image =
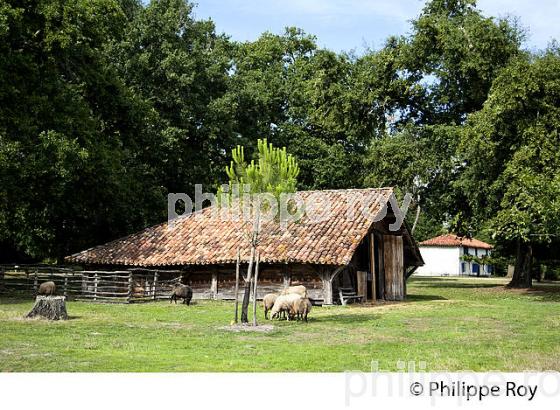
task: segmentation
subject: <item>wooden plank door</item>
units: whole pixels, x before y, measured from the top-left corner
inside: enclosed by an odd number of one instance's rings
[[[392,235],[384,235],[383,239],[384,245],[384,260],[385,282],[385,296],[386,300],[404,300],[404,263],[403,240],[402,236]]]

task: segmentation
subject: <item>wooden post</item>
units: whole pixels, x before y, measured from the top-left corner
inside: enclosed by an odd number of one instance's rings
[[[97,296],[98,280],[98,275],[96,272],[94,275],[94,296],[93,300],[97,300]]]
[[[367,272],[365,271],[358,271],[356,272],[357,280],[357,294],[361,296],[363,296],[363,301],[367,301]]]
[[[325,269],[321,274],[322,283],[323,287],[323,305],[333,305],[333,295],[332,282],[335,275],[329,271]],[[338,273],[338,269],[334,272]]]
[[[257,252],[256,259],[255,273],[254,280],[253,302],[253,326],[257,326],[257,290],[258,284],[259,264],[260,254],[261,253]]]
[[[375,248],[375,234],[371,232],[370,237],[370,247],[369,251],[370,257],[370,264],[369,268],[371,273],[372,279],[371,289],[372,291],[372,300],[374,304],[377,299],[376,290],[377,292],[376,282],[377,278],[376,273],[376,269]]]
[[[328,278],[328,276],[322,278],[323,288],[323,294],[324,304],[327,305],[332,305],[333,303],[332,282],[332,278]]]
[[[81,296],[87,296],[88,285],[89,281],[89,277],[86,275],[82,273],[81,274]]]
[[[153,287],[153,300],[156,300],[157,298],[157,290],[159,275],[158,271],[157,270],[154,272]]]
[[[290,265],[288,264],[286,264],[283,273],[283,288],[285,289],[289,287],[290,285],[291,279],[291,275],[289,269],[290,269]]]
[[[64,279],[63,294],[66,299],[68,295],[67,291],[68,283],[68,273],[64,273]]]
[[[146,273],[146,278],[145,278],[143,286],[141,286],[143,289],[142,297],[148,296],[149,297],[151,293],[151,285],[148,279],[148,275]],[[138,294],[138,292],[134,292],[137,294]]]
[[[384,255],[385,287],[386,300],[404,300],[404,261],[403,240],[402,236],[390,235],[384,235]]]
[[[2,265],[2,267],[0,267],[0,292],[3,292],[5,288],[5,269]]]
[[[211,288],[210,290],[212,299],[216,300],[217,299],[218,287],[218,274],[216,268],[212,273],[211,284]]]
[[[377,247],[377,256],[378,260],[376,262],[376,267],[378,274],[378,282],[377,284],[378,288],[378,292],[381,296],[380,299],[386,300],[385,287],[385,277],[386,279],[385,270],[385,254],[384,250],[385,246],[384,239],[384,235],[379,235],[381,236],[376,237]]]
[[[333,292],[332,283],[335,277],[349,265],[344,266],[340,266],[334,270],[330,271],[326,269],[322,271],[321,276],[322,281],[323,285],[323,300],[324,298],[323,305],[333,305]]]
[[[37,294],[38,292],[38,273],[37,268],[34,272],[34,293]]]
[[[238,295],[239,285],[240,265],[240,250],[239,248],[237,252],[236,269],[236,278],[234,295],[235,299],[235,317],[234,322],[238,324]]]
[[[131,303],[130,302],[132,298],[133,288],[133,274],[130,270],[129,272],[128,279],[128,290],[127,299],[127,303]]]

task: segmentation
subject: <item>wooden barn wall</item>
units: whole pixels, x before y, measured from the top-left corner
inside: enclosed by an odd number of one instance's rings
[[[294,264],[269,265],[261,264],[259,270],[257,297],[261,299],[265,294],[278,292],[288,285],[304,285],[308,290],[309,296],[313,299],[323,300],[323,293],[322,282],[314,265]],[[235,265],[210,266],[190,267],[186,268],[183,278],[183,283],[187,283],[193,288],[193,299],[220,299],[227,300],[235,298]],[[240,275],[240,290],[237,298],[242,299],[244,283],[243,277],[247,270],[247,264],[241,266]]]
[[[304,285],[307,289],[310,298],[319,300],[323,300],[323,283],[321,278],[318,274],[316,270],[308,265],[290,265],[288,270],[291,278],[290,285]]]

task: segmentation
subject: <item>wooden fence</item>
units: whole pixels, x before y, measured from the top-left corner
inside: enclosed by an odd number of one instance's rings
[[[58,295],[63,295],[70,299],[100,302],[130,303],[139,302],[148,302],[168,298],[174,285],[182,281],[182,271],[138,269],[131,269],[119,271],[94,271],[78,270],[70,268],[32,265],[22,266],[10,265],[12,266],[0,266],[0,293],[7,295],[20,296],[33,296],[37,294],[40,284],[47,281],[53,281],[56,285]]]

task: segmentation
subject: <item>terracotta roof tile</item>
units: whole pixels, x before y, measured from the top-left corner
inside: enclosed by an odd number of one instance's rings
[[[242,261],[247,261],[249,256],[249,247],[248,236],[251,228],[238,221],[224,220],[209,207],[201,211],[185,217],[180,217],[171,224],[165,223],[150,227],[126,237],[77,253],[66,258],[67,262],[95,264],[124,265],[155,266],[234,263],[236,259],[237,249],[241,249]],[[377,189],[310,191],[302,191],[297,193],[303,200],[314,199],[313,195],[323,195],[332,208],[327,221],[315,221],[305,216],[300,221],[288,223],[287,228],[284,232],[277,221],[264,223],[258,248],[263,262],[291,262],[342,265],[349,263],[355,250],[372,225],[373,219],[393,192],[391,188]],[[352,209],[360,210],[366,205],[368,213],[354,212],[354,219],[347,218],[348,210],[353,203]],[[353,202],[363,200],[362,205]]]
[[[419,243],[420,246],[448,246],[446,247],[465,246],[475,248],[493,250],[493,246],[489,244],[474,238],[461,237],[457,235],[453,234],[445,234]]]

